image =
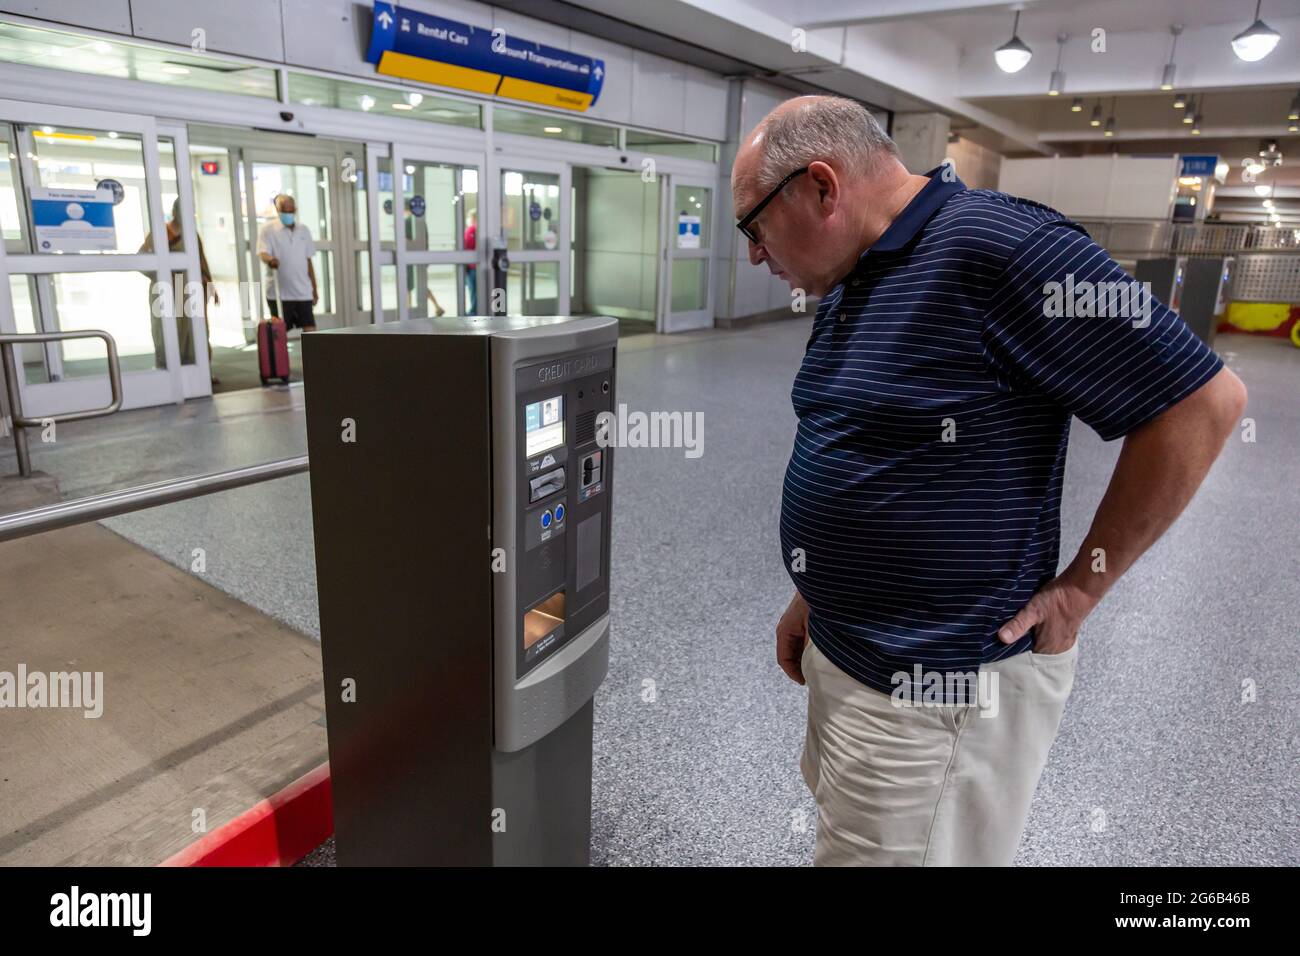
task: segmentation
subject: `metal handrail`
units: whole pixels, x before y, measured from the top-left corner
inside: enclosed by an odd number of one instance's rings
[[[1119,217],[1082,217],[1075,220],[1090,232],[1096,242],[1112,253],[1145,256],[1177,255],[1204,256],[1300,253],[1300,230],[1249,223],[1176,223],[1166,220]]]
[[[309,458],[305,455],[207,474],[177,478],[0,516],[0,543],[78,524],[90,522],[235,488],[303,473],[309,470]]]
[[[0,351],[2,355],[5,381],[10,405],[10,417],[14,427],[14,440],[21,477],[30,477],[32,473],[30,451],[24,429],[30,427],[43,427],[48,423],[70,422],[109,415],[120,409],[122,402],[121,372],[115,341],[109,333],[101,330],[81,330],[75,331],[19,333],[0,333]],[[45,416],[39,419],[23,416],[17,368],[13,353],[14,344],[41,343],[93,337],[104,339],[106,345],[111,401],[109,405],[100,408]]]

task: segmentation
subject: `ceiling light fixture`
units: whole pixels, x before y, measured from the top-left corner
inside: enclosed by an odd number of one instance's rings
[[[1176,69],[1174,60],[1178,39],[1184,28],[1182,24],[1175,24],[1169,28],[1173,38],[1169,61],[1164,68],[1160,86],[1160,90],[1169,91],[1173,89]]]
[[[1012,38],[996,50],[994,55],[997,66],[1005,73],[1012,74],[1018,72],[1028,64],[1032,56],[1032,51],[1018,36],[1018,24],[1020,13],[1023,8],[1023,4],[1016,4],[1013,8],[1014,12],[1013,31]]]
[[[1115,134],[1115,112],[1116,98],[1113,96],[1109,117],[1107,118],[1103,133],[1104,137],[1113,137]]]
[[[1190,97],[1187,102],[1186,108],[1182,120],[1182,124],[1190,125],[1195,121],[1195,101],[1194,97]]]
[[[1300,120],[1300,93],[1297,94],[1292,101],[1288,111],[1287,119],[1293,121]]]
[[[1248,28],[1231,39],[1231,46],[1238,59],[1248,62],[1255,62],[1263,59],[1275,48],[1280,39],[1280,34],[1268,27],[1259,17],[1262,0],[1257,0],[1257,4],[1254,21]]]
[[[1056,67],[1051,73],[1048,96],[1059,96],[1063,90],[1065,83],[1065,74],[1060,70],[1064,46],[1068,39],[1068,34],[1062,33],[1057,36],[1058,48],[1058,55]]]
[[[1089,122],[1089,125],[1093,127],[1099,127],[1102,123],[1102,113],[1100,100],[1099,99],[1092,111]]]
[[[1079,97],[1075,97],[1073,100],[1070,108],[1072,112],[1081,112],[1083,109],[1083,99]]]
[[[1184,109],[1187,104],[1187,98],[1186,94],[1180,93],[1175,93],[1173,100],[1173,109]]]

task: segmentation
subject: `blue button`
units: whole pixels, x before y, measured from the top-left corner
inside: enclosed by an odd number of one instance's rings
[[[562,521],[565,514],[565,509],[563,504],[557,504],[554,509],[554,518],[556,522]]]
[[[541,525],[544,529],[549,527],[552,522],[552,512],[548,509],[541,514]]]

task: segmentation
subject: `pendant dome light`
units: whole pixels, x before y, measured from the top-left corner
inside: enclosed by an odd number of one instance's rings
[[[1092,110],[1089,122],[1089,125],[1093,127],[1100,127],[1102,124],[1102,112],[1100,98]]]
[[[1032,51],[1018,36],[1018,23],[1022,5],[1016,4],[1013,25],[1013,36],[1008,42],[997,48],[994,55],[997,66],[1004,72],[1010,74],[1017,73],[1028,64],[1032,56]]]
[[[1115,113],[1116,98],[1113,97],[1109,116],[1106,121],[1103,133],[1104,137],[1114,137],[1116,128]]]
[[[1259,17],[1263,0],[1257,0],[1257,4],[1254,21],[1248,28],[1231,39],[1231,46],[1238,59],[1248,62],[1255,62],[1261,60],[1271,53],[1280,40],[1280,34],[1266,25]]]

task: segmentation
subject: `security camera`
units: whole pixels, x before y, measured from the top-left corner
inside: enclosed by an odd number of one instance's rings
[[[280,118],[285,122],[291,122],[294,118],[294,114],[290,111],[284,110],[279,113]]]

